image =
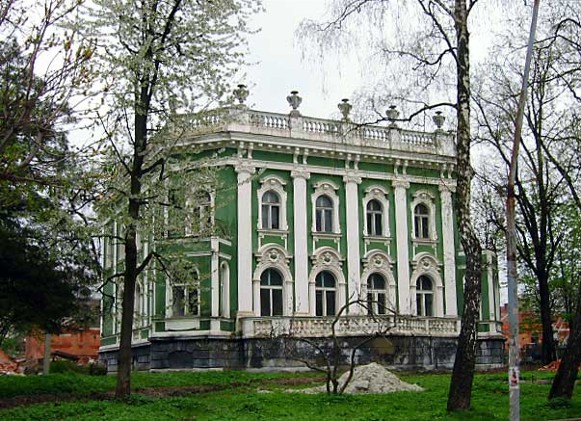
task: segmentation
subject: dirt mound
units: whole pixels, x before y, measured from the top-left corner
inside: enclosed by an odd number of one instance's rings
[[[343,393],[357,394],[364,393],[387,393],[399,391],[424,391],[420,386],[402,381],[395,375],[376,362],[367,365],[354,368],[353,376]],[[326,386],[318,386],[318,387],[305,390],[306,393],[326,392]],[[339,378],[339,389],[345,384],[348,376],[348,371]]]

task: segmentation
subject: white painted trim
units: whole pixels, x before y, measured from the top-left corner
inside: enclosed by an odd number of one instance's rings
[[[295,312],[299,315],[309,315],[309,290],[308,267],[308,255],[307,244],[308,240],[307,217],[307,184],[310,174],[302,169],[296,168],[291,173],[293,180],[294,221],[294,244],[295,258],[294,262],[295,280]]]
[[[346,201],[346,223],[347,245],[348,295],[347,300],[358,299],[361,293],[360,246],[359,224],[358,185],[362,180],[354,174],[344,176]],[[360,306],[355,306],[349,310],[350,313],[357,314],[361,312]]]
[[[393,182],[395,202],[396,236],[397,258],[398,307],[399,314],[406,315],[413,314],[410,299],[409,259],[409,239],[408,220],[407,197],[407,190],[411,184],[406,180],[398,180]]]
[[[456,249],[455,245],[453,211],[452,205],[451,188],[446,185],[440,185],[440,194],[442,206],[441,212],[442,216],[442,239],[444,268],[445,290],[446,316],[458,316],[456,285],[456,268],[455,253]]]

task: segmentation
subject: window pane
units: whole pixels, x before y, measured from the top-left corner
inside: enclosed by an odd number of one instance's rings
[[[377,302],[378,300],[377,309],[377,314],[387,314],[386,299],[386,295],[383,293],[378,293],[377,296]]]
[[[422,237],[425,238],[429,238],[429,229],[428,231],[429,226],[428,223],[429,225],[428,217],[422,217]]]
[[[316,231],[319,232],[323,231],[322,228],[322,210],[317,209],[316,212]]]
[[[263,204],[261,210],[261,227],[264,229],[268,229],[269,225],[269,206],[264,204]]]
[[[172,310],[172,316],[184,316],[185,290],[183,286],[174,286],[172,291],[173,295]]]
[[[272,206],[271,209],[271,226],[268,228],[274,229],[278,229],[280,228],[279,221],[279,214],[280,210],[278,206]]]
[[[428,316],[432,316],[433,314],[433,295],[431,294],[426,294],[425,297],[425,315]]]
[[[195,288],[191,288],[188,292],[188,307],[187,311],[188,315],[198,315],[199,303],[198,290]]]
[[[417,294],[416,297],[416,301],[417,315],[423,315],[422,300],[422,294]]]
[[[323,231],[326,232],[332,232],[333,230],[333,219],[332,210],[330,209],[325,209],[324,212],[324,224]]]
[[[274,316],[278,316],[283,314],[283,308],[282,289],[272,289],[272,315]]]
[[[375,220],[374,226],[374,230],[373,235],[382,235],[383,231],[382,226],[382,215],[380,214],[375,214],[374,217],[374,222]]]
[[[335,313],[335,292],[333,291],[326,291],[326,315],[334,315]]]
[[[316,316],[322,316],[323,314],[323,291],[319,290],[317,290],[315,296],[316,294]]]
[[[260,291],[260,301],[261,315],[264,316],[271,316],[270,293],[270,289],[265,288],[261,288]]]

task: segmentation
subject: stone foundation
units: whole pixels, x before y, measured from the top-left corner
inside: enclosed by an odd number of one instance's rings
[[[224,338],[193,338],[185,337],[156,338],[145,344],[133,348],[133,366],[135,370],[206,369],[216,368],[231,369],[266,369],[301,368],[305,367],[304,361],[317,365],[324,364],[326,354],[334,359],[332,341],[328,338],[295,339],[281,338],[228,339]],[[354,358],[357,365],[377,362],[391,369],[402,370],[450,370],[453,366],[456,349],[457,339],[447,337],[389,336],[371,339],[367,337],[348,337],[340,338],[340,353],[339,360],[343,365],[348,363],[354,347],[365,341],[354,353]],[[484,339],[480,339],[477,358],[477,368],[485,369],[503,366],[504,359],[504,339],[500,337],[490,337]],[[107,349],[100,352],[100,359],[105,362],[110,373],[117,371],[117,349]]]

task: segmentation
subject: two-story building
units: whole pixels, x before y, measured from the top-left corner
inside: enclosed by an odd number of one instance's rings
[[[169,171],[178,178],[192,160],[203,159],[214,168],[218,184],[195,189],[183,184],[187,212],[184,229],[142,240],[141,250],[171,250],[192,262],[191,282],[180,284],[169,282],[160,271],[140,278],[136,291],[136,314],[134,330],[134,362],[137,369],[212,367],[272,367],[300,365],[280,342],[286,336],[328,341],[332,321],[341,310],[337,332],[347,349],[357,340],[379,331],[381,324],[389,345],[377,350],[370,345],[358,351],[358,362],[377,361],[386,365],[448,369],[453,363],[462,305],[464,258],[459,241],[454,207],[456,154],[454,134],[442,131],[443,115],[435,115],[433,132],[408,131],[396,126],[396,110],[390,108],[391,125],[355,125],[348,119],[350,104],[345,100],[338,106],[345,117],[339,121],[305,117],[299,113],[300,98],[295,91],[287,98],[293,110],[287,115],[251,110],[243,104],[247,91],[241,86],[237,91],[240,104],[223,112],[190,118],[188,130],[174,143]],[[492,255],[487,254],[482,286],[479,364],[502,364],[503,340],[500,327],[498,278]],[[120,318],[114,302],[121,288],[112,281],[105,288],[100,356],[115,370]],[[109,271],[123,263],[122,247],[112,239],[122,230],[117,221],[106,221],[104,241],[104,265]],[[211,229],[188,229],[192,218]]]

